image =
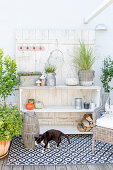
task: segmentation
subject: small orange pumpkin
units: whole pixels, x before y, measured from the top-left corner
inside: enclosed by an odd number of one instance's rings
[[[33,110],[34,108],[34,104],[30,103],[27,103],[26,105],[26,109],[29,110]]]

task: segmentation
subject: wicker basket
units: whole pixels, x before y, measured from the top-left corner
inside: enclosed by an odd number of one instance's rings
[[[31,112],[24,113],[23,120],[23,130],[22,135],[23,141],[25,148],[30,149],[34,149],[35,147],[35,141],[34,136],[38,136],[39,134],[39,123],[38,118],[36,114],[36,113],[31,111]]]
[[[96,73],[92,70],[81,70],[78,72],[79,80],[79,84],[83,86],[89,86],[93,85],[94,73]]]

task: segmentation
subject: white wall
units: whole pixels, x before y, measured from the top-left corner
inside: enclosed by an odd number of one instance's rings
[[[100,85],[101,85],[101,83],[99,79],[100,73],[101,75],[101,70],[103,58],[107,56],[107,55],[111,55],[113,59],[113,24],[112,20],[113,18],[113,4],[104,11],[98,16],[89,23],[90,24],[84,25],[83,23],[83,19],[89,15],[100,3],[104,1],[105,0],[9,0],[0,0],[0,7],[1,5],[0,12],[0,48],[4,48],[5,54],[9,54],[13,57],[15,57],[15,44],[16,46],[15,39],[16,29],[57,29],[55,30],[60,29],[58,30],[65,29],[95,29],[96,24],[101,24],[101,23],[106,25],[108,29],[108,31],[104,32],[96,32],[95,50],[95,54],[97,58],[95,65],[96,76],[95,80],[95,84]]]

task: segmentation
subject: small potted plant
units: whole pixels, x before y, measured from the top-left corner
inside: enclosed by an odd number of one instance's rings
[[[79,84],[85,86],[89,86],[93,84],[94,74],[95,73],[94,70],[91,69],[91,68],[93,65],[95,61],[95,57],[93,56],[93,52],[92,48],[86,48],[85,44],[83,43],[85,42],[80,42],[80,46],[77,57],[75,54],[73,60],[74,64],[78,66],[79,72],[78,71],[79,80]]]
[[[16,87],[19,83],[17,78],[16,75],[17,66],[16,65],[15,59],[11,60],[11,57],[9,56],[4,57],[4,60],[3,57],[3,51],[4,50],[0,49],[0,97],[3,98],[3,102],[0,105],[0,158],[5,157],[3,156],[7,155],[10,144],[10,142],[14,136],[21,134],[22,130],[22,118],[16,106],[7,105],[6,102],[6,97],[7,97],[13,93],[16,89]]]
[[[103,85],[103,87],[106,93],[110,93],[110,92],[113,88],[113,87],[110,87],[110,83],[113,77],[113,59],[112,61],[110,57],[108,57],[104,59],[104,67],[102,69],[102,74],[100,78]]]
[[[56,74],[55,72],[56,70],[56,66],[49,63],[47,63],[45,67],[46,78],[45,81],[46,86],[56,86],[56,76],[55,78]]]
[[[18,72],[17,74],[19,77],[20,85],[23,86],[31,86],[36,85],[36,81],[40,79],[40,76],[43,74],[40,72]]]

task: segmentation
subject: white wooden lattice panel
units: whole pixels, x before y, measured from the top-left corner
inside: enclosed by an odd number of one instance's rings
[[[50,55],[50,52],[56,49],[58,49],[62,51],[64,58],[64,63],[58,71],[57,69],[57,74],[56,78],[57,80],[57,84],[64,84],[65,82],[66,77],[73,77],[77,76],[77,73],[75,69],[72,65],[72,59],[71,55],[73,54],[73,48],[78,48],[79,44],[80,41],[84,41],[88,46],[94,47],[95,35],[95,31],[91,30],[66,30],[62,31],[44,30],[29,30],[31,31],[25,30],[18,30],[16,34],[16,57],[18,69],[18,71],[23,71],[30,72],[39,71],[44,72],[45,63],[46,63]],[[21,50],[23,51],[18,50],[19,45],[20,46],[43,46],[45,50],[41,51],[32,51],[26,50],[28,51]]]

